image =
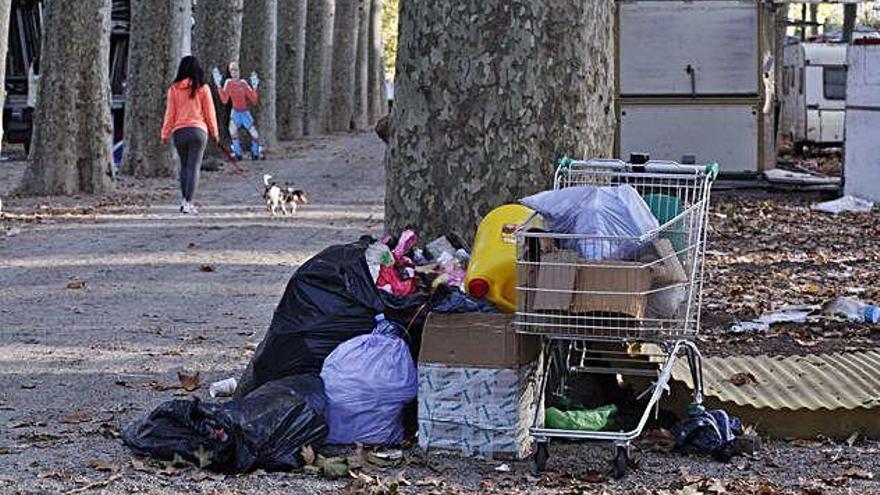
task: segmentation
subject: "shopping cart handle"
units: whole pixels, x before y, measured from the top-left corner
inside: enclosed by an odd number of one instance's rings
[[[705,165],[705,174],[709,177],[710,181],[714,182],[717,178],[720,172],[720,165],[716,162]]]

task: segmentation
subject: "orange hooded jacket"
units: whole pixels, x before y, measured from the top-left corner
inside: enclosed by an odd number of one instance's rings
[[[161,135],[162,141],[167,141],[173,132],[179,129],[189,127],[197,127],[207,132],[210,137],[216,140],[219,136],[215,110],[210,88],[207,84],[198,89],[195,96],[191,98],[191,81],[187,79],[182,81],[172,84],[167,93],[167,99],[166,110]]]

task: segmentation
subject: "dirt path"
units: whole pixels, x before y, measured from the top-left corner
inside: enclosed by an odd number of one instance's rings
[[[21,162],[0,162],[0,190],[8,217],[0,222],[0,477],[0,493],[58,493],[83,488],[85,493],[331,493],[346,490],[348,482],[332,482],[299,473],[206,478],[196,470],[158,472],[160,465],[132,466],[130,454],[115,437],[120,427],[180,393],[164,386],[177,384],[176,371],[185,366],[200,370],[203,383],[239,374],[261,338],[286,282],[297,266],[325,246],[381,232],[384,176],[380,161],[385,146],[373,135],[311,139],[284,150],[285,159],[243,164],[249,173],[244,178],[221,172],[204,174],[197,199],[203,214],[196,218],[177,214],[177,187],[173,180],[141,181],[123,178],[117,193],[107,198],[6,198],[25,167]],[[528,462],[513,463],[510,475],[493,471],[497,464],[442,456],[405,468],[405,475],[415,485],[401,489],[410,493],[568,493],[575,489],[588,493],[606,488],[613,493],[636,492],[663,487],[679,488],[697,479],[747,480],[753,489],[761,476],[777,486],[795,487],[824,475],[837,476],[844,469],[838,460],[853,460],[869,471],[876,472],[876,442],[796,448],[784,442],[772,442],[766,454],[731,465],[670,454],[644,453],[640,469],[622,482],[606,485],[589,483],[600,479],[593,470],[604,469],[605,448],[566,445],[554,450],[550,474],[540,481],[527,476]],[[291,218],[269,218],[259,200],[263,172],[303,187],[314,200]],[[842,485],[867,494],[868,481],[846,478]],[[387,479],[399,471],[390,469],[373,473]],[[207,398],[204,387],[192,395]]]

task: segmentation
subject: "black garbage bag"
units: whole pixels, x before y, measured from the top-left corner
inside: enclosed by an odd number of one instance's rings
[[[207,403],[196,400],[173,400],[160,405],[149,416],[126,427],[121,435],[124,443],[137,453],[171,461],[176,455],[212,470],[230,473],[240,473],[259,468],[270,470],[288,470],[300,467],[303,463],[300,454],[302,446],[322,444],[328,431],[323,415],[327,400],[318,374],[304,374],[276,380],[263,385],[244,397],[221,404]]]
[[[365,235],[356,243],[330,246],[303,264],[291,278],[275,311],[269,328],[241,379],[233,396],[242,397],[261,384],[286,376],[320,371],[324,360],[339,344],[353,337],[371,332],[374,325],[374,317],[385,308],[369,270],[363,254],[373,240]]]

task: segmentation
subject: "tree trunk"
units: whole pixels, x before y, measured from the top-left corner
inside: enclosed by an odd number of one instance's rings
[[[112,191],[115,172],[112,161],[112,125],[110,108],[109,58],[110,0],[48,0],[44,7],[44,34],[41,52],[41,76],[30,160],[21,185],[21,192],[26,194],[45,195],[85,193],[98,194]]]
[[[812,23],[816,23],[818,19],[818,10],[819,4],[809,4],[809,21]],[[810,26],[810,31],[812,36],[817,36],[819,33],[819,29],[817,25],[814,24]],[[779,6],[776,7],[779,8]]]
[[[10,12],[12,0],[0,0],[0,26],[9,26]],[[8,45],[8,29],[0,29],[0,60],[6,60]],[[4,102],[6,97],[5,84],[5,70],[0,72],[0,102]],[[2,122],[0,122],[0,148],[2,148],[3,131]]]
[[[335,12],[334,0],[308,0],[306,39],[306,73],[304,97],[306,106],[305,127],[305,133],[311,135],[319,134],[327,130],[332,61],[333,31]]]
[[[469,240],[483,215],[495,207],[550,187],[556,160],[565,155],[576,157],[606,157],[612,154],[614,135],[613,0],[539,0],[511,3],[506,0],[435,1],[431,2],[404,2],[401,9],[392,133],[386,156],[386,229],[394,233],[409,225],[418,225],[426,239],[453,232]]]
[[[858,4],[844,4],[844,15],[842,31],[842,41],[849,44],[853,38],[853,34],[856,22]]]
[[[388,113],[387,99],[385,93],[385,74],[383,50],[382,25],[382,0],[371,0],[369,33],[370,43],[368,62],[369,66],[368,81],[369,125],[374,125],[382,117]]]
[[[241,40],[243,0],[203,0],[196,3],[193,51],[200,61],[205,70],[208,81],[213,86],[213,82],[210,74],[213,67],[218,67],[223,74],[227,74],[227,67],[230,61],[238,61]],[[221,104],[215,89],[213,93],[221,141],[228,148],[231,142],[227,131],[229,120],[229,107]],[[205,162],[205,168],[215,168],[224,158],[217,148],[209,144],[206,153],[211,159]]]
[[[281,140],[290,140],[301,137],[303,133],[304,104],[303,100],[305,48],[306,32],[307,0],[282,0],[278,5],[277,73],[277,107],[278,135]]]
[[[125,172],[140,177],[165,177],[174,175],[176,168],[171,147],[162,143],[160,134],[165,110],[166,90],[175,77],[176,71],[186,43],[184,36],[190,25],[191,7],[190,0],[136,0],[131,3],[132,11],[125,119],[125,153],[122,167]]]
[[[353,122],[354,130],[362,130],[368,127],[369,97],[368,83],[369,79],[370,28],[371,10],[371,0],[358,0],[358,16],[357,49],[355,68]]]
[[[268,148],[276,139],[276,49],[277,27],[277,0],[245,0],[244,7],[241,48],[241,74],[243,78],[248,78],[252,71],[257,71],[260,80],[259,91],[259,102],[254,111],[262,145]]]
[[[357,55],[358,9],[358,0],[337,0],[334,19],[334,31],[331,88],[332,86],[329,123],[329,130],[338,132],[351,130],[354,110],[355,68]]]

